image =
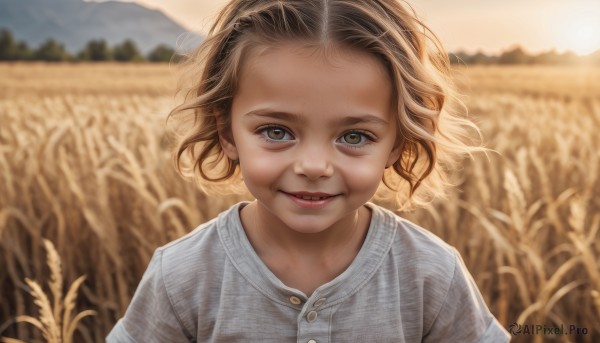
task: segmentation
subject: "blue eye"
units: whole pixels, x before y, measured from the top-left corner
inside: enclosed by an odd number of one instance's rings
[[[285,129],[281,127],[277,126],[270,126],[259,129],[259,132],[263,137],[269,141],[288,141],[293,139],[293,136]]]

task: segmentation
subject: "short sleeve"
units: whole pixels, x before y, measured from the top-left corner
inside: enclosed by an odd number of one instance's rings
[[[488,342],[492,343],[509,342],[511,338],[509,334],[491,313],[487,307],[474,281],[457,251],[453,249],[456,262],[452,279],[444,302],[439,312],[425,336],[422,342]]]
[[[162,252],[158,249],[153,256],[140,282],[123,318],[119,320],[105,340],[109,343],[132,343],[173,342],[188,342],[192,341],[190,334],[185,330],[173,309],[164,283],[161,260]]]

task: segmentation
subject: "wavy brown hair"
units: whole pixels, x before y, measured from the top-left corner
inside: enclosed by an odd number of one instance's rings
[[[203,43],[185,59],[178,91],[183,94],[183,102],[171,111],[169,117],[178,117],[177,125],[184,130],[175,155],[177,169],[185,175],[195,174],[205,189],[212,185],[236,179],[239,169],[235,163],[227,158],[220,147],[216,116],[223,117],[223,130],[229,131],[231,122],[230,114],[233,97],[237,89],[243,60],[253,49],[272,46],[282,41],[297,40],[308,41],[323,47],[335,45],[368,52],[377,57],[386,68],[392,81],[393,98],[398,134],[396,141],[402,152],[401,157],[384,174],[383,182],[392,193],[399,204],[423,203],[443,194],[448,183],[447,174],[463,154],[482,149],[469,145],[468,136],[474,132],[479,138],[479,132],[474,124],[454,111],[456,104],[460,105],[451,82],[448,56],[437,38],[418,17],[407,3],[395,0],[231,0],[220,12]]]

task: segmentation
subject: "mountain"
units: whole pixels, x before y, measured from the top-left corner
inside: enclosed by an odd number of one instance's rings
[[[185,42],[182,48],[187,49],[199,43],[201,38],[192,33],[158,10],[152,10],[137,4],[113,1],[101,2],[85,2],[81,0],[0,0],[0,28],[6,28],[13,32],[15,39],[25,41],[30,47],[36,47],[50,37],[61,43],[71,52],[76,52],[80,50],[92,39],[104,39],[111,45],[121,43],[126,39],[132,39],[143,53],[147,53],[159,44],[165,44],[172,47],[179,47],[181,39]]]

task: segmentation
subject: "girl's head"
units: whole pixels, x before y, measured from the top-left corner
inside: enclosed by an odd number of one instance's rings
[[[417,203],[442,194],[445,184],[445,170],[454,160],[456,153],[471,150],[460,139],[471,122],[451,115],[447,103],[452,95],[448,80],[448,58],[435,38],[413,13],[396,0],[232,0],[221,12],[205,40],[184,64],[182,89],[186,90],[184,103],[173,110],[171,115],[193,114],[193,121],[178,147],[177,164],[198,173],[203,184],[235,179],[240,168],[250,191],[256,196],[255,179],[262,174],[278,191],[341,192],[344,175],[355,173],[355,181],[345,178],[346,182],[365,183],[361,198],[371,198],[381,180],[396,192],[396,198],[406,205],[409,198]],[[327,185],[321,181],[335,177],[342,178]],[[262,164],[264,171],[255,169]],[[375,175],[379,180],[370,183]]]

